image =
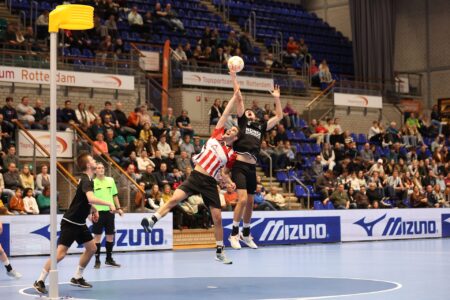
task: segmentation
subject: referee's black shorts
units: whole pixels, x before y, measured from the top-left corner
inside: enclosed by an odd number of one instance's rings
[[[63,245],[70,248],[75,240],[79,245],[83,245],[83,244],[92,240],[93,238],[91,233],[86,225],[77,225],[69,222],[63,219],[61,222],[61,229],[60,236],[58,240],[58,245]]]
[[[233,166],[232,171],[232,180],[236,185],[236,189],[243,189],[247,190],[247,193],[251,195],[255,194],[257,184],[256,179],[256,165],[247,163],[240,161],[236,161]]]
[[[221,206],[219,194],[217,186],[217,181],[213,177],[206,175],[194,170],[190,175],[178,188],[184,191],[189,196],[196,194],[200,194],[203,198],[203,202],[209,207],[221,209]]]
[[[106,235],[111,235],[115,234],[115,214],[114,214],[109,211],[99,211],[99,218],[98,222],[94,222],[92,228],[92,233],[94,234],[101,235],[104,230]]]

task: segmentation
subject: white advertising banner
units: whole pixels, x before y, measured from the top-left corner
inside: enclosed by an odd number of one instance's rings
[[[0,241],[2,244],[12,256],[35,255],[49,254],[50,248],[50,215],[39,215],[35,216],[29,215],[23,216],[2,217],[2,221],[4,228],[4,232],[0,237]],[[161,219],[155,226],[151,234],[145,233],[140,224],[142,218],[149,215],[147,214],[129,213],[120,218],[117,214],[115,220],[116,220],[115,251],[157,250],[169,249],[173,249],[173,239],[172,214],[168,214],[165,218]],[[81,253],[85,249],[81,246],[74,243],[68,253]],[[58,221],[59,223],[63,215],[58,215]],[[58,237],[60,228],[58,224]],[[92,223],[88,222],[89,227]]]
[[[73,158],[73,141],[74,137],[72,132],[57,132],[57,157],[62,158]],[[21,157],[32,157],[34,153],[34,144],[33,140],[28,137],[22,130],[19,130],[18,141],[18,155]],[[29,130],[28,132],[37,140],[39,141],[44,148],[50,152],[50,132],[41,130]],[[40,148],[36,146],[36,157],[48,157],[40,149]]]
[[[379,96],[360,95],[356,94],[334,93],[334,105],[343,106],[359,107],[370,108],[382,108],[382,98],[383,97]]]
[[[141,51],[141,52],[144,56],[139,58],[139,64],[140,68],[146,71],[159,71],[160,69],[160,54],[159,52]]]
[[[195,72],[183,71],[183,85],[190,85],[212,87],[232,88],[233,86],[232,82],[229,75],[221,74],[207,73]],[[258,78],[254,77],[238,76],[238,81],[241,89],[267,91],[273,89],[274,83],[273,79],[269,78]]]
[[[56,76],[58,85],[65,86],[111,89],[126,90],[134,90],[134,77],[121,75],[83,72],[63,71],[58,71]],[[19,67],[0,66],[0,81],[17,83],[40,84],[50,84],[50,70],[46,69],[23,68]]]

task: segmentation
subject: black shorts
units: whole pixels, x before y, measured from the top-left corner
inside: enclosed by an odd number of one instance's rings
[[[256,165],[247,163],[240,161],[236,161],[232,168],[232,179],[235,184],[237,189],[246,189],[248,194],[252,195],[255,194],[256,186],[257,185],[256,178]]]
[[[61,229],[60,236],[58,240],[58,245],[63,245],[67,247],[71,247],[71,246],[75,240],[79,245],[81,245],[92,240],[93,238],[91,233],[86,225],[76,225],[64,220],[61,221]]]
[[[190,175],[178,188],[184,191],[189,196],[196,194],[200,194],[203,198],[203,202],[209,207],[221,209],[221,205],[217,185],[217,181],[213,177],[206,175],[194,170]]]
[[[92,228],[92,233],[94,234],[101,235],[104,230],[106,235],[113,235],[115,232],[115,214],[114,214],[109,211],[99,211],[99,218],[98,222],[94,222]]]

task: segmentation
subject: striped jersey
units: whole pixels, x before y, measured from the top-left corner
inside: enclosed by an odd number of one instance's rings
[[[220,180],[220,170],[224,167],[231,168],[236,158],[236,155],[232,148],[227,146],[222,140],[222,137],[224,133],[224,127],[215,129],[211,136],[202,148],[201,152],[193,157],[193,161],[195,165],[199,164],[209,175],[217,180]]]

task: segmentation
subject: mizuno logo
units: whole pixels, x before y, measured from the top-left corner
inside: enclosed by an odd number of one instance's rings
[[[386,214],[381,217],[371,222],[366,223],[365,221],[365,217],[364,217],[353,224],[356,224],[364,228],[364,229],[367,233],[368,236],[373,236],[373,229],[375,225],[386,217]]]
[[[289,241],[301,240],[314,239],[323,239],[327,238],[327,229],[326,224],[303,224],[285,225],[283,220],[274,221],[276,220],[270,220],[267,224],[264,230],[259,239],[259,241],[275,241],[273,240],[282,241],[282,240]]]

